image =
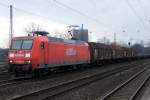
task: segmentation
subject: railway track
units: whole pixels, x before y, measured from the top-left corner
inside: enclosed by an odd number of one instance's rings
[[[18,84],[25,83],[23,82],[28,82],[41,81],[36,79],[32,79],[26,80],[27,79],[23,80],[24,79],[20,80],[17,80],[17,81],[13,79],[9,79],[7,80],[1,80],[0,83],[0,88],[5,86],[6,87],[13,86],[14,84],[14,86]],[[8,75],[8,71],[2,71],[1,73],[0,71],[0,76],[4,75],[2,76],[7,75]],[[49,79],[53,77],[53,76],[52,76],[48,77],[50,76],[46,77],[49,78]],[[60,77],[59,76],[59,75],[53,75],[56,76]],[[135,64],[134,62],[133,65]],[[129,65],[130,65],[130,64],[129,63]],[[61,74],[61,76],[62,76],[62,75]]]
[[[4,73],[8,72],[8,63],[6,62],[0,62],[0,75],[2,75]]]
[[[0,62],[0,80],[8,79],[9,77],[8,70],[8,66],[7,62]]]
[[[5,72],[8,72],[8,70],[7,66],[3,66],[1,67],[0,68],[0,73],[3,72],[1,73]]]
[[[138,61],[138,62],[122,64],[117,67],[116,67],[113,69],[105,70],[100,73],[95,73],[90,75],[90,74],[86,76],[86,73],[84,77],[79,77],[74,79],[74,78],[71,79],[67,78],[67,80],[65,79],[67,81],[59,81],[50,83],[47,81],[46,85],[47,84],[51,84],[51,85],[39,87],[38,84],[45,83],[46,80],[52,79],[52,81],[59,80],[57,79],[61,76],[63,75],[66,77],[67,75],[63,73],[63,74],[56,75],[48,77],[44,79],[38,79],[20,80],[15,81],[13,80],[5,80],[0,82],[0,93],[1,95],[0,100],[11,99],[16,99],[20,100],[25,99],[29,99],[33,100],[33,99],[37,100],[37,97],[35,96],[39,95],[39,97],[38,97],[40,100],[44,98],[52,98],[54,95],[54,97],[62,93],[64,93],[73,89],[78,88],[91,83],[98,80],[102,79],[106,77],[108,77],[119,72],[121,72],[125,70],[128,70],[129,68],[133,69],[132,66],[138,66],[140,62],[145,63],[147,63],[147,61]],[[21,89],[27,89],[26,92],[24,92],[24,90]],[[17,91],[13,93],[8,91]],[[29,89],[27,88],[31,87],[33,87],[31,89]],[[68,75],[69,76],[70,76],[69,72]],[[33,86],[35,88],[34,90]],[[36,89],[37,87],[39,88],[37,89]],[[11,93],[10,95],[8,94]],[[75,71],[74,73],[76,73]],[[91,73],[91,70],[90,71]],[[20,92],[17,92],[18,91]]]
[[[0,61],[0,66],[3,65],[7,65],[7,62],[6,61],[2,61],[1,63]]]
[[[0,62],[0,72],[7,71],[8,69],[8,63],[6,62]]]
[[[4,80],[5,79],[1,79],[1,77],[4,77],[9,75],[7,70],[3,71],[0,71],[0,76],[0,80]]]
[[[6,63],[0,63],[0,80],[8,79],[9,78],[8,71],[8,64]]]
[[[37,100],[46,99],[50,99],[54,97],[56,97],[67,92],[72,90],[76,88],[80,88],[81,87],[89,84],[98,80],[100,80],[104,78],[108,77],[112,75],[114,75],[121,72],[127,70],[132,69],[134,68],[129,67],[131,68],[127,67],[123,67],[125,68],[119,68],[116,70],[117,69],[113,70],[109,71],[109,72],[98,74],[91,76],[90,76],[83,78],[75,80],[74,80],[67,82],[55,85],[55,86],[43,89],[37,91],[33,91],[29,93],[23,95],[17,96],[14,98],[12,99],[15,100]]]
[[[148,68],[145,69],[139,72],[124,82],[109,92],[103,97],[98,100],[134,100],[136,96],[139,96],[137,95],[141,92],[140,91],[144,85],[150,78],[150,69]]]
[[[2,87],[9,84],[13,84],[14,79],[13,81],[13,79],[9,79],[5,80],[1,80],[0,83],[0,87]]]

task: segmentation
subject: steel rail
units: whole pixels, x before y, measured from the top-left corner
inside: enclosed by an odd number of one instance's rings
[[[44,89],[43,89],[36,91],[23,95],[21,95],[17,97],[13,98],[13,100],[18,100],[28,97],[32,97],[34,95],[43,93],[49,91],[53,92],[54,93],[50,93],[52,94],[46,97],[44,97],[44,99],[47,98],[51,98],[55,96],[59,95],[65,92],[72,90],[72,89],[80,87],[98,80],[103,79],[110,76],[121,72],[128,69],[128,70],[132,67],[128,68],[129,67],[121,68],[123,67],[116,69],[115,69],[108,72],[102,73],[88,77],[87,77],[80,79],[64,83],[62,83],[53,87],[48,88]],[[63,90],[61,90],[61,87],[65,89]],[[69,89],[66,88],[69,87]],[[61,91],[58,90],[60,89]]]
[[[102,97],[101,96],[100,100],[106,100],[112,95],[124,86],[128,84],[130,82],[137,77],[147,69],[149,68],[146,68],[142,70],[137,73],[131,77],[127,80],[123,82],[123,83],[119,85],[115,88]],[[137,92],[138,92],[137,90],[134,94],[134,95],[133,94],[130,100],[134,99],[133,98],[136,93]],[[145,82],[141,83],[144,84],[144,83]],[[141,86],[142,86],[142,85],[141,84]],[[140,87],[139,88],[140,90]]]

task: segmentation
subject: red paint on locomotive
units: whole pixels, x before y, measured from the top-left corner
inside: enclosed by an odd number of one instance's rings
[[[56,67],[68,65],[74,65],[81,64],[90,63],[90,54],[89,47],[88,43],[82,41],[76,40],[66,40],[59,38],[50,37],[46,36],[35,36],[31,37],[17,37],[12,39],[12,44],[8,54],[9,56],[8,61],[11,68],[16,68],[18,70],[32,70],[32,71],[36,69],[41,68]],[[25,65],[30,65],[30,67],[26,67]],[[16,67],[13,66],[18,66]],[[12,66],[14,67],[11,67]]]

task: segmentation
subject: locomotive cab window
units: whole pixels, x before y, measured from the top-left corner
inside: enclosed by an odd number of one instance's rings
[[[45,43],[42,41],[40,45],[41,49],[44,49],[45,47]]]
[[[13,40],[11,45],[11,49],[18,49],[16,50],[21,49],[22,41],[23,40]]]
[[[32,42],[34,41],[30,40],[24,40],[22,44],[22,49],[31,49],[32,47]]]
[[[28,49],[32,49],[33,40],[13,40],[11,46],[10,50],[11,49],[15,49],[13,50],[17,49],[16,50],[22,49],[26,50],[24,49],[30,50]]]

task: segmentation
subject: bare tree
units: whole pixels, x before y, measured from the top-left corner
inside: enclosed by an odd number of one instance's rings
[[[42,30],[42,26],[38,24],[36,24],[32,22],[27,28],[24,29],[26,30],[24,30],[26,34],[31,36],[32,35],[34,31],[41,31]]]

